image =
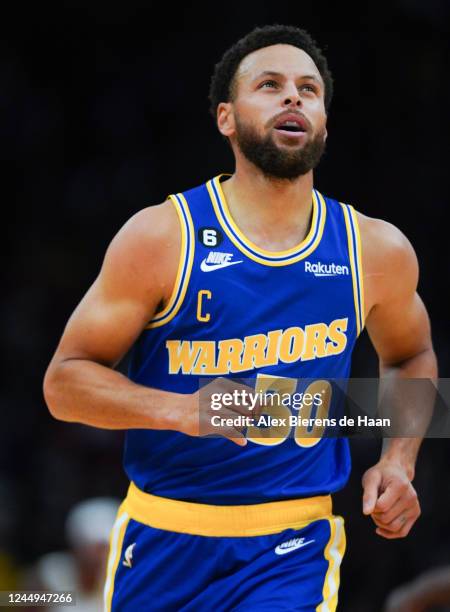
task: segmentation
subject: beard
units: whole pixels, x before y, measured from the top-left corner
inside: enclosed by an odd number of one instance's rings
[[[292,181],[314,169],[318,164],[325,150],[325,129],[305,143],[303,147],[281,148],[275,144],[271,131],[265,136],[261,137],[251,124],[245,124],[235,117],[237,143],[243,155],[258,168],[262,171],[263,175],[271,179],[282,179]]]

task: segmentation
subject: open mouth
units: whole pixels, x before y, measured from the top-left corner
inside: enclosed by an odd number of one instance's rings
[[[299,126],[300,125],[295,124],[291,125],[284,125],[274,128],[280,131],[295,132],[302,132],[306,131]]]
[[[279,116],[273,128],[286,133],[298,134],[305,133],[308,127],[306,119],[300,114],[295,112],[286,112]]]

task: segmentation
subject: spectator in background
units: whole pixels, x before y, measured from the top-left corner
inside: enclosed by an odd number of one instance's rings
[[[109,537],[120,502],[114,498],[100,497],[86,500],[75,505],[68,514],[65,528],[67,541],[70,548],[66,551],[49,553],[40,558],[33,569],[33,575],[32,579],[37,588],[50,591],[60,591],[65,590],[74,592],[76,597],[76,612],[97,612],[102,609],[103,591],[103,586],[106,573],[106,566],[109,544]],[[51,605],[52,612],[67,612],[67,606],[60,606]]]
[[[450,610],[450,566],[435,568],[420,575],[412,581],[395,589],[388,597],[385,607],[384,612],[424,612],[433,610]]]

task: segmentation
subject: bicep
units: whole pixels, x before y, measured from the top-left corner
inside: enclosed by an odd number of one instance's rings
[[[384,365],[392,365],[403,361],[425,350],[431,346],[430,324],[426,309],[419,295],[414,291],[408,296],[404,296],[400,299],[385,303],[381,303],[374,306],[366,322],[367,331],[381,361]]]
[[[386,365],[397,364],[429,348],[431,344],[429,319],[424,305],[417,292],[419,269],[417,258],[412,246],[405,236],[395,227],[378,221],[372,224],[372,234],[367,234],[369,239],[367,261],[369,269],[375,273],[373,277],[372,292],[374,296],[374,304],[366,320],[367,331],[382,363]]]
[[[64,331],[55,356],[58,360],[71,359],[87,359],[113,367],[117,364],[133,343],[147,323],[155,309],[157,302],[156,297],[153,303],[130,296],[119,296],[116,291],[112,298],[100,275],[90,288],[71,316]]]

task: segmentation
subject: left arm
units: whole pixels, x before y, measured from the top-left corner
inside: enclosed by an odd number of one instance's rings
[[[416,256],[410,243],[398,229],[386,222],[359,215],[361,232],[366,300],[369,308],[366,320],[366,327],[373,345],[379,357],[380,371],[380,386],[386,388],[387,392],[403,379],[437,379],[437,364],[432,345],[429,319],[424,304],[416,292],[418,280],[418,265]],[[381,456],[377,464],[368,470],[363,476],[363,512],[371,516],[377,526],[376,533],[389,539],[403,537],[407,535],[420,514],[420,507],[416,492],[411,482],[414,477],[416,459],[422,439],[421,437],[384,438]],[[432,408],[431,404],[422,406],[421,415],[415,409],[416,401],[408,415],[408,404],[404,409],[406,415],[418,422],[421,432],[425,432]]]

